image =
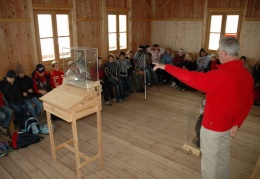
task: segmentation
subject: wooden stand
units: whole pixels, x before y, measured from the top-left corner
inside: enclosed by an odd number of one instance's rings
[[[100,159],[101,166],[103,166],[102,140],[101,117],[101,101],[100,86],[95,87],[91,92],[87,92],[87,90],[76,86],[63,84],[57,88],[48,93],[40,98],[43,102],[43,106],[47,116],[47,120],[49,132],[52,156],[54,161],[56,160],[56,151],[64,147],[75,153],[76,165],[77,174],[77,178],[81,178],[81,173],[80,169],[95,160]],[[89,157],[80,152],[79,153],[78,141],[77,128],[76,121],[81,118],[94,113],[98,114],[97,115],[97,125],[98,143],[98,147],[99,153],[92,157]],[[55,146],[54,142],[54,138],[52,128],[51,113],[70,123],[72,128],[73,139],[67,141],[59,145]],[[80,163],[80,157],[84,159],[84,162]],[[74,147],[70,146],[73,142]]]
[[[191,153],[196,155],[199,156],[200,156],[200,150],[193,147],[189,145],[185,144],[184,144],[182,148],[187,151],[187,154],[191,154]]]

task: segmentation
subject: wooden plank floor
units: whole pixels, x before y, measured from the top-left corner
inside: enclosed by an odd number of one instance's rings
[[[185,142],[189,143],[195,135],[194,127],[196,120],[199,115],[199,110],[201,103],[205,96],[201,93],[196,91],[190,91],[181,92],[170,86],[159,86],[159,90],[154,86],[148,88],[147,99],[144,99],[144,94],[137,93],[131,94],[127,101],[120,103],[115,103],[111,106],[107,106],[103,105],[102,116],[103,140],[103,147],[105,163],[104,168],[101,168],[98,160],[94,162],[82,169],[82,178],[99,179],[99,178],[146,179],[154,178],[163,179],[197,179],[201,178],[200,169],[200,157],[193,155],[189,155],[181,148]],[[74,154],[65,148],[57,151],[57,161],[53,162],[51,155],[49,139],[48,135],[44,135],[45,139],[39,143],[30,146],[26,148],[11,152],[8,156],[0,157],[0,178],[71,178],[76,178]],[[239,131],[238,135],[233,139],[231,147],[231,179],[245,179],[250,177],[260,153],[260,107],[253,106],[249,116]],[[96,155],[97,149],[96,116],[92,115],[77,122],[79,139],[80,151],[90,156]],[[55,121],[56,128],[54,132],[55,142],[56,145],[72,138],[70,124],[62,121]],[[5,140],[0,134],[0,141]]]

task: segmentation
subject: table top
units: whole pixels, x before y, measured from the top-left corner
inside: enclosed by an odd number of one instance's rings
[[[46,94],[40,98],[43,102],[44,103],[48,103],[52,105],[62,109],[67,110],[71,109],[78,104],[97,92],[89,92],[84,88],[83,88],[76,86],[67,84],[63,84],[57,88],[54,89]]]

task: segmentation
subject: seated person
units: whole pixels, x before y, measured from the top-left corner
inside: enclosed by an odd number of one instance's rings
[[[211,71],[209,70],[214,70],[218,69],[218,65],[220,65],[220,61],[218,59],[217,55],[213,53],[212,55],[211,53],[211,62],[210,60],[208,67],[210,68],[207,70]]]
[[[185,58],[183,62],[183,69],[186,69],[190,71],[195,71],[196,69],[196,62],[194,57],[192,53],[188,53],[188,52],[185,54]],[[187,85],[184,83],[180,81],[179,84],[178,91],[180,91],[184,92],[186,89]]]
[[[16,115],[16,119],[18,123],[21,123],[23,119],[27,114],[27,109],[28,111],[26,104],[25,104],[21,94],[21,92],[19,84],[16,79],[16,74],[14,70],[10,70],[6,73],[6,77],[0,83],[0,89],[5,97],[9,104],[9,107],[14,110]]]
[[[204,48],[201,48],[200,53],[199,51],[199,56],[196,63],[197,65],[197,70],[195,71],[199,71],[206,72],[209,70],[209,63],[211,60],[210,56],[208,54]]]
[[[8,136],[8,131],[11,121],[13,111],[12,109],[8,107],[7,101],[6,101],[2,92],[0,90],[0,130],[3,135]]]
[[[115,90],[115,93],[116,99],[112,99],[115,100],[118,102],[122,102],[122,97],[120,92],[119,75],[119,68],[118,64],[114,61],[115,59],[115,57],[111,54],[108,55],[108,60],[104,65],[104,70],[107,78],[110,84],[110,85],[114,86]]]
[[[172,49],[170,48],[166,48],[166,53],[163,55],[160,63],[165,64],[169,64],[173,65],[174,56],[172,52]],[[170,82],[171,80],[172,82],[172,75],[171,75],[165,71],[163,69],[162,74],[163,82],[166,84]]]
[[[43,108],[43,104],[42,103],[35,94],[33,90],[33,82],[32,78],[26,75],[25,75],[23,67],[20,65],[16,66],[17,80],[19,84],[23,99],[24,99],[25,104],[26,104],[31,115],[32,116],[34,117],[39,116]]]
[[[69,61],[68,64],[68,69],[66,73],[65,74],[66,78],[67,77],[73,76],[75,79],[76,75],[76,63],[73,61]]]
[[[136,70],[136,62],[133,57],[133,52],[131,51],[130,50],[127,54],[128,57],[127,57],[131,65],[129,69],[128,70],[128,77],[129,75],[131,85],[129,86],[132,86],[132,83],[133,81],[135,86],[136,92],[144,92],[144,89],[141,84],[140,78],[138,78],[138,73],[135,73],[139,70]],[[133,91],[131,90],[128,92],[130,93]]]
[[[44,65],[40,64],[37,64],[36,69],[34,71],[32,75],[33,83],[33,89],[37,96],[40,97],[41,97],[50,91],[51,91],[50,80],[50,75],[49,73],[45,71],[45,69]]]
[[[133,58],[134,58],[135,63],[136,67],[135,72],[141,82],[143,77],[144,72],[143,74],[144,71],[145,73],[145,75],[146,79],[145,79],[147,84],[150,85],[151,81],[150,73],[148,67],[148,62],[147,64],[148,58],[148,54],[146,54],[143,46],[139,46],[138,49],[139,50],[135,53]]]
[[[50,75],[50,84],[52,89],[56,88],[62,84],[63,82],[64,76],[64,72],[60,70],[59,63],[58,61],[53,61],[51,64],[51,65],[53,69],[53,70]]]
[[[160,47],[159,44],[153,44],[152,46],[147,48],[147,52],[151,54],[152,58],[152,63],[151,61],[150,67],[152,68],[154,67],[154,63],[160,63],[162,56],[165,52],[165,49]],[[149,70],[151,74],[152,74],[154,79],[154,83],[157,84],[158,82],[159,79],[160,81],[162,74],[162,70],[158,69],[160,70],[158,70],[154,72],[153,70]]]
[[[246,56],[242,56],[241,55],[240,60],[242,60],[244,64],[244,66],[250,73],[251,75],[252,73],[252,67],[248,64]]]
[[[91,69],[90,72],[92,79],[92,80],[96,81],[97,79],[97,74],[100,81],[101,86],[102,84],[102,91],[104,99],[106,105],[112,105],[109,98],[113,99],[115,98],[114,93],[105,74],[103,63],[103,61],[101,57],[98,57],[98,72],[95,64]]]
[[[131,66],[129,59],[126,59],[125,54],[125,52],[121,51],[119,54],[119,60],[118,58],[117,63],[119,67],[119,80],[121,95],[123,99],[126,99],[127,95],[128,97],[129,95],[128,91],[129,92],[131,88],[130,84],[130,80],[128,74],[128,70]]]
[[[173,63],[174,66],[181,68],[183,68],[183,64],[185,59],[185,50],[183,49],[179,49],[179,51],[178,55],[174,58]],[[180,82],[177,78],[176,79],[173,75],[173,81],[172,86],[178,87],[177,88],[177,89],[181,89],[179,88]]]

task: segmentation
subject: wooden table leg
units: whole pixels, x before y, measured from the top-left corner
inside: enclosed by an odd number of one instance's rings
[[[103,168],[104,163],[103,158],[102,140],[102,132],[101,117],[101,112],[99,104],[97,106],[97,114],[96,112],[97,116],[97,125],[98,141],[98,145],[100,156],[100,163]]]
[[[55,147],[54,138],[52,126],[52,124],[50,112],[47,112],[46,110],[47,121],[49,133],[50,142],[51,146],[51,151],[53,160],[56,161],[56,151]]]
[[[76,166],[77,178],[79,179],[81,178],[80,163],[79,149],[78,145],[78,141],[77,128],[76,120],[72,120],[71,124],[72,128],[73,139],[74,145],[74,149],[76,162]]]

